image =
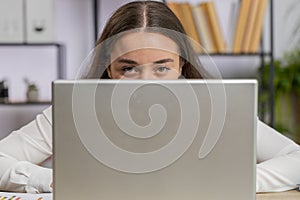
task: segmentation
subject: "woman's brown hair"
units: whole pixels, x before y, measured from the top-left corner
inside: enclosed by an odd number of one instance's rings
[[[140,30],[160,33],[170,38],[178,45],[182,69],[182,76],[189,79],[204,78],[206,73],[201,66],[196,54],[191,45],[184,29],[181,23],[172,11],[164,3],[155,1],[135,1],[124,5],[117,10],[109,19],[99,39],[96,44],[94,59],[91,68],[85,78],[99,78],[108,79],[109,77],[106,69],[110,66],[110,55],[114,42],[105,42],[110,38],[124,32],[141,28]]]

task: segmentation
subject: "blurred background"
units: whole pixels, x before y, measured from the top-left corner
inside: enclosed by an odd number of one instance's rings
[[[93,49],[96,37],[100,35],[107,19],[117,8],[130,1],[119,0],[0,0],[0,88],[7,88],[4,95],[9,97],[0,99],[0,138],[4,137],[12,131],[17,129],[35,118],[36,114],[51,105],[51,81],[58,79],[78,79],[81,65]],[[238,52],[234,55],[229,47],[224,52],[211,52],[211,57],[198,53],[204,65],[213,59],[221,73],[222,77],[227,79],[254,78],[258,79],[260,84],[259,111],[261,119],[270,124],[281,132],[299,143],[300,139],[300,45],[299,41],[300,35],[300,0],[272,0],[272,14],[270,10],[271,0],[268,0],[263,18],[261,35],[262,43],[257,53]],[[213,0],[218,21],[224,41],[229,46],[232,41],[232,35],[237,26],[238,13],[243,1],[235,0]],[[188,3],[191,9],[208,1],[206,0],[168,0],[166,4],[174,3],[179,4]],[[270,98],[274,100],[273,113],[270,108]],[[271,75],[274,79],[271,86],[269,81]],[[270,74],[270,67],[274,68],[274,74]],[[272,86],[275,90],[274,94],[270,93]]]

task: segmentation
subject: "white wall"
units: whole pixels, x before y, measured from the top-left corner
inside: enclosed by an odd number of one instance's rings
[[[293,30],[294,31],[296,26],[300,27],[300,1],[298,0],[274,0],[274,29],[275,45],[275,49],[274,51],[275,57],[280,58],[284,55],[285,52],[290,50],[296,46],[297,44],[299,48],[300,36],[300,32],[298,31],[297,33],[293,34]],[[295,42],[298,41],[298,43]]]
[[[10,92],[11,100],[25,100],[25,87],[23,81],[23,77],[28,77],[33,81],[37,83],[40,89],[41,99],[51,99],[51,81],[55,79],[56,71],[56,64],[55,49],[51,48],[34,48],[10,47],[8,48],[0,47],[0,79],[7,78],[10,84]],[[66,66],[67,78],[71,79],[75,78],[82,62],[92,49],[94,42],[93,15],[92,0],[53,0],[55,8],[55,41],[66,45]],[[292,47],[292,42],[289,42],[289,36],[293,27],[300,19],[300,13],[295,9],[289,12],[291,5],[298,4],[298,6],[292,6],[299,9],[300,0],[274,0],[275,50],[275,56],[279,58],[282,57],[283,53]],[[259,59],[247,58],[228,58],[223,57],[219,58],[214,58],[218,66],[224,77],[248,77],[253,75],[259,63]],[[14,125],[7,125],[7,121],[19,121],[14,117],[7,118],[8,112],[12,112],[11,116],[22,116],[22,123],[26,121],[30,121],[35,113],[31,113],[27,112],[32,109],[38,112],[43,108],[37,105],[35,109],[31,107],[17,107],[0,105],[0,135],[6,134]],[[117,7],[129,1],[130,0],[116,0],[112,1],[104,0],[100,0],[100,27],[101,31],[107,19]],[[228,20],[229,11],[226,6],[222,7],[218,6],[218,12],[222,21],[223,28],[225,33],[228,31],[226,27]],[[265,46],[269,46],[269,39],[268,16],[267,14],[265,31],[264,35],[265,39]],[[238,0],[215,0],[216,4],[225,5],[229,2]],[[204,0],[190,0],[190,1],[195,4]],[[287,13],[291,13],[287,19],[283,16]],[[21,126],[19,122],[14,127]],[[28,116],[20,113],[29,113]],[[203,58],[204,63],[208,61]]]
[[[0,47],[0,81],[4,78],[8,79],[9,85],[10,100],[15,101],[25,101],[26,88],[22,78],[27,77],[37,84],[40,90],[40,96],[41,100],[51,100],[51,81],[56,79],[56,49],[52,47]],[[92,48],[94,43],[93,28],[93,15],[92,0],[54,0],[54,5],[55,11],[54,15],[55,23],[55,42],[66,45],[66,59],[65,57],[67,78],[72,79],[75,77],[81,63]],[[25,124],[33,119],[37,113],[39,113],[48,105],[22,106],[0,105],[0,139],[13,130]]]

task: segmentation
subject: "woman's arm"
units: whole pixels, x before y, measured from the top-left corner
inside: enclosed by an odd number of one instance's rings
[[[52,127],[51,106],[41,114],[37,115],[36,119],[20,129],[11,133],[9,136],[0,141],[0,190],[37,193],[42,192],[50,192],[51,190],[50,185],[52,181],[52,170],[37,165],[40,164],[52,155]]]
[[[276,192],[288,190],[296,188],[300,181],[300,147],[294,142],[288,138],[284,136],[262,122],[258,120],[257,139],[257,188],[257,192]]]

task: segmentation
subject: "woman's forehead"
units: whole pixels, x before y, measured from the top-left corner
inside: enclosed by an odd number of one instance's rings
[[[129,54],[127,53],[134,52],[139,52],[143,51],[145,52],[149,50],[156,50],[162,52],[167,52],[178,55],[179,49],[178,51],[178,46],[173,40],[169,38],[164,35],[158,33],[140,32],[132,32],[124,35],[117,40],[112,50],[111,55],[111,60],[114,60],[122,55]]]
[[[160,62],[164,61],[165,62],[173,62],[177,63],[179,61],[179,57],[177,53],[175,55],[175,53],[159,49],[154,49],[151,48],[147,49],[141,49],[129,52],[123,55],[119,56],[116,60],[112,60],[112,61],[121,62],[125,60],[126,61],[133,61],[137,64],[147,64]]]

